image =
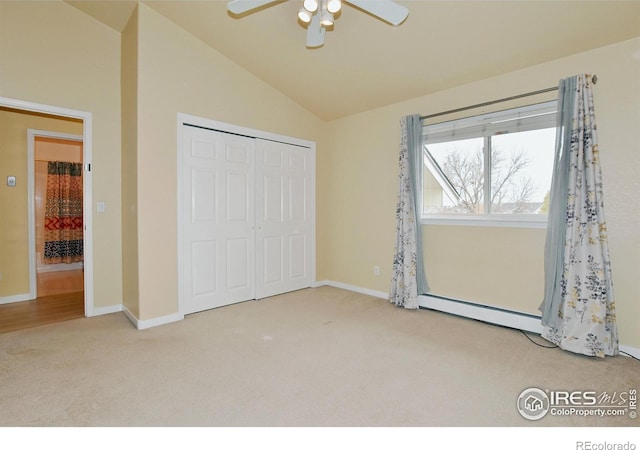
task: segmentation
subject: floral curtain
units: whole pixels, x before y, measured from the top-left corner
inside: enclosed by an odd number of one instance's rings
[[[585,74],[561,80],[559,88],[559,119],[547,234],[545,246],[545,288],[544,299],[540,307],[542,313],[543,337],[563,349],[590,356],[604,357],[618,354],[618,341],[606,224],[604,213],[602,180],[594,110],[591,78]]]
[[[47,188],[45,207],[44,240],[44,256],[43,260],[45,264],[64,263],[71,263],[83,261],[83,217],[82,164],[65,162],[49,161],[48,165]]]
[[[428,292],[428,287],[424,273],[422,250],[422,239],[419,215],[421,202],[420,175],[422,160],[422,123],[419,115],[412,115],[401,118],[401,140],[399,162],[399,186],[396,216],[397,223],[395,253],[393,265],[392,283],[390,293],[390,302],[408,309],[418,309],[418,295]]]

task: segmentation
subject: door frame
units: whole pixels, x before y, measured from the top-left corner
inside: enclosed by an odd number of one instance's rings
[[[0,106],[24,111],[82,120],[83,126],[82,140],[83,144],[83,214],[84,234],[83,238],[84,260],[84,309],[86,318],[94,315],[93,250],[92,203],[92,188],[93,184],[92,173],[92,134],[93,130],[92,119],[92,113],[78,110],[15,99],[0,97]],[[35,227],[32,235],[29,229],[29,250],[30,292],[26,294],[12,295],[13,301],[30,300],[29,296],[35,294],[35,274]],[[33,200],[34,192],[33,180],[28,180],[28,211],[30,223],[35,220]],[[26,164],[34,164],[29,159]],[[0,300],[0,304],[9,302]]]
[[[311,280],[311,286],[316,284],[316,212],[315,204],[316,196],[316,146],[315,142],[278,134],[213,120],[178,112],[177,117],[177,225],[178,265],[178,303],[180,316],[184,317],[183,304],[186,297],[186,290],[185,283],[187,275],[184,270],[185,264],[184,246],[185,246],[183,217],[185,206],[182,201],[184,194],[183,184],[184,180],[183,173],[184,164],[183,157],[183,127],[188,126],[194,126],[220,132],[234,134],[252,138],[269,140],[297,146],[308,149],[311,153],[311,171],[310,196],[312,203],[310,210],[311,232],[310,264]]]

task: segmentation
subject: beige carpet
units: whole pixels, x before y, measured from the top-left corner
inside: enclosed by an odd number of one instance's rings
[[[555,390],[589,390],[612,393],[640,389],[640,362],[622,356],[600,360],[536,346],[519,332],[427,310],[407,311],[380,299],[329,287],[320,287],[190,315],[183,321],[142,331],[137,331],[121,313],[54,324],[0,335],[0,424],[4,426],[196,426],[201,427],[250,426],[360,427],[505,426],[638,427],[640,420],[620,417],[547,416],[538,421],[525,420],[516,409],[517,396],[527,387]]]

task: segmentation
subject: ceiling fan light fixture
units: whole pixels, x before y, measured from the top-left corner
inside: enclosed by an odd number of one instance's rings
[[[322,13],[320,24],[325,27],[331,27],[334,23],[334,18],[332,14],[327,11],[326,11]]]
[[[326,5],[328,13],[334,14],[340,11],[342,5],[341,0],[328,0]]]
[[[313,13],[302,7],[298,12],[298,17],[302,22],[306,23],[310,23],[312,18]]]
[[[297,4],[302,6],[297,13],[297,19],[300,25],[307,29],[307,48],[317,48],[323,45],[326,32],[333,29],[334,21],[340,13],[343,3],[361,10],[394,26],[402,24],[407,18],[410,10],[393,0],[296,0]],[[227,11],[234,16],[241,16],[284,1],[285,0],[227,0]]]
[[[319,6],[319,0],[304,0],[303,5],[304,9],[312,13],[318,10]]]

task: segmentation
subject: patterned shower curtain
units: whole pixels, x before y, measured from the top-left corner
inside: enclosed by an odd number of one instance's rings
[[[418,115],[412,115],[401,118],[401,140],[399,162],[399,186],[396,216],[397,221],[395,254],[393,264],[392,284],[390,291],[390,302],[408,309],[418,309],[418,295],[428,293],[428,287],[424,273],[420,216],[419,212],[421,203],[420,198],[421,193],[419,172],[422,162],[422,123]]]
[[[618,341],[610,263],[604,212],[602,178],[596,129],[591,78],[585,74],[561,80],[559,90],[559,122],[545,251],[545,296],[540,308],[542,313],[543,337],[563,349],[590,356],[604,357],[618,354]]]
[[[83,215],[82,164],[65,162],[49,161],[48,165],[47,188],[45,207],[44,240],[44,256],[43,260],[45,264],[64,263],[71,263],[83,261]]]

